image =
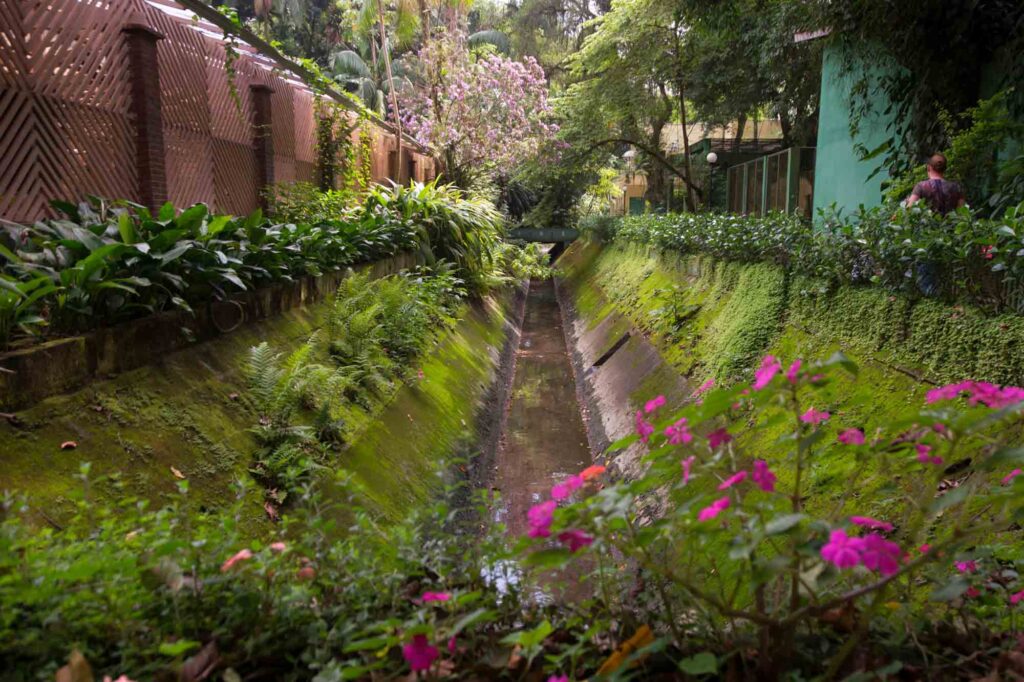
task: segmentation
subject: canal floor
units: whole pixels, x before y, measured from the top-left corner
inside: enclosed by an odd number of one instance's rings
[[[531,506],[549,498],[551,486],[591,464],[592,459],[577,399],[574,378],[563,331],[561,312],[556,297],[554,283],[550,280],[532,281],[529,289],[503,441],[497,453],[495,486],[500,493],[500,502],[495,508],[495,521],[505,523],[512,537],[524,535],[528,528],[527,513]]]

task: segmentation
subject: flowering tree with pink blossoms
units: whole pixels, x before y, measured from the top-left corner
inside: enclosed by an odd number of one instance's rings
[[[519,62],[496,54],[476,57],[470,53],[464,36],[455,33],[430,41],[417,54],[415,87],[403,94],[400,105],[404,128],[422,144],[436,151],[443,159],[445,179],[465,188],[479,176],[510,169],[543,151],[558,129],[557,125],[547,121],[551,111],[547,98],[547,82],[541,66],[530,56]]]

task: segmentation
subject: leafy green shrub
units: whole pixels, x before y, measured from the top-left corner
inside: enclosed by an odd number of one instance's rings
[[[549,261],[549,255],[539,243],[521,243],[503,242],[496,251],[496,262],[498,271],[510,281],[521,281],[526,279],[543,280],[551,277],[552,272]]]
[[[356,192],[349,190],[335,190],[322,191],[313,184],[305,182],[277,183],[266,192],[268,214],[277,220],[295,223],[309,223],[313,224],[348,219],[359,206],[359,197]]]
[[[842,355],[823,363],[783,362],[769,355],[755,371],[753,383],[720,388],[704,385],[678,410],[655,397],[635,413],[636,435],[613,445],[608,466],[593,465],[561,481],[528,514],[528,536],[509,549],[499,524],[461,534],[452,509],[436,506],[393,526],[382,525],[351,482],[339,482],[348,495],[331,502],[304,486],[301,503],[270,533],[254,539],[242,533],[243,500],[225,512],[199,513],[189,509],[187,493],[157,510],[131,499],[112,505],[92,498],[87,473],[77,515],[61,531],[40,530],[27,521],[32,510],[5,497],[0,538],[0,652],[8,679],[49,679],[74,648],[82,652],[99,673],[162,680],[204,668],[212,676],[293,680],[388,679],[419,672],[435,678],[678,679],[679,674],[737,679],[864,679],[891,676],[975,679],[1015,666],[1018,618],[1024,601],[1018,524],[1024,515],[1021,437],[1024,389],[967,381],[932,390],[923,407],[854,425],[828,410],[837,385],[857,372]],[[616,459],[627,445],[646,465],[635,480],[616,479]],[[763,431],[778,434],[772,451],[747,452],[746,439]],[[550,599],[568,586],[571,598]]]
[[[684,254],[703,254],[730,261],[775,263],[805,274],[837,282],[881,284],[891,289],[918,295],[921,267],[931,268],[946,297],[964,297],[988,308],[1003,309],[1013,288],[1024,280],[1024,205],[1008,209],[1000,220],[980,219],[965,207],[944,217],[917,205],[908,209],[888,207],[859,210],[850,220],[835,214],[825,216],[820,228],[792,215],[745,216],[729,214],[692,214],[631,216],[619,219],[616,227],[608,231],[619,241],[646,244]]]
[[[166,203],[155,216],[146,208],[126,202],[111,203],[98,199],[76,206],[55,201],[55,206],[66,214],[66,219],[40,221],[32,225],[2,224],[3,230],[15,248],[0,251],[5,294],[0,329],[0,347],[5,347],[12,326],[35,331],[41,326],[40,317],[55,333],[73,333],[170,309],[191,310],[191,306],[230,297],[233,293],[278,281],[336,270],[352,263],[374,261],[406,251],[417,252],[429,266],[445,260],[453,263],[459,276],[477,292],[487,285],[492,266],[491,252],[497,242],[501,218],[488,201],[466,198],[454,188],[417,184],[410,187],[374,188],[361,206],[328,218],[340,196],[312,194],[313,207],[305,210],[298,199],[286,204],[294,215],[322,219],[318,222],[276,223],[266,220],[259,210],[245,218],[211,214],[203,204],[179,212]],[[41,276],[48,278],[52,286],[30,285],[30,291],[14,292]]]

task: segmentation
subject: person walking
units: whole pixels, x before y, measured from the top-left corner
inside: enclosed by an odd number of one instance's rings
[[[909,207],[923,200],[933,212],[944,216],[965,204],[965,197],[961,184],[944,179],[948,159],[940,153],[935,153],[929,159],[926,166],[928,179],[917,183],[905,201],[905,206]],[[932,297],[937,296],[941,291],[939,280],[939,266],[934,262],[927,259],[917,264],[916,270],[918,287],[925,296]]]
[[[928,179],[916,184],[911,194],[904,202],[907,207],[911,206],[919,201],[924,200],[932,211],[944,216],[956,209],[964,205],[966,197],[960,184],[944,179],[948,159],[942,154],[937,152],[929,158],[926,168]]]

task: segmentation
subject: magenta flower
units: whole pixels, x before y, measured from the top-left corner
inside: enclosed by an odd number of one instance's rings
[[[552,675],[548,678],[547,682],[569,682],[569,677],[566,675]]]
[[[813,407],[807,410],[804,414],[799,417],[800,421],[810,424],[817,425],[829,419],[830,415],[828,412],[815,410]]]
[[[766,355],[762,360],[760,367],[755,372],[755,380],[753,384],[754,390],[760,390],[769,384],[774,377],[781,369],[781,364],[778,359],[771,355]]]
[[[583,531],[573,529],[560,533],[558,536],[559,541],[566,545],[571,553],[574,553],[581,549],[590,545],[594,542],[594,538],[590,535]]]
[[[820,555],[824,560],[833,564],[838,568],[851,568],[859,564],[861,559],[860,552],[863,542],[860,538],[849,537],[843,529],[836,529],[831,532],[829,541],[820,549]]]
[[[862,445],[865,441],[864,433],[859,429],[855,428],[851,428],[845,430],[838,435],[838,442],[849,445]]]
[[[939,434],[945,433],[949,429],[946,425],[940,422],[936,422],[932,427],[933,431]]]
[[[687,484],[691,474],[691,469],[693,464],[695,460],[695,456],[692,455],[681,461],[681,464],[683,472],[683,484],[686,485]]]
[[[924,444],[917,444],[915,447],[917,454],[917,461],[924,463],[939,466],[943,464],[943,458],[940,456],[934,456],[930,454],[932,447]]]
[[[576,490],[582,487],[584,483],[584,478],[580,475],[572,475],[561,483],[556,485],[551,488],[551,497],[558,502],[566,499]]]
[[[703,383],[694,393],[695,396],[699,396],[708,391],[712,389],[715,385],[714,379],[709,379]]]
[[[421,599],[423,603],[436,602],[445,602],[451,600],[451,594],[446,592],[436,592],[428,591],[423,593]]]
[[[280,541],[269,544],[269,548],[273,553],[281,553],[285,551],[287,547],[285,543]]]
[[[635,417],[635,430],[642,442],[647,443],[649,439],[650,435],[654,433],[654,426],[645,420],[641,411],[637,410]]]
[[[706,521],[716,518],[719,514],[730,506],[730,500],[728,495],[717,500],[710,505],[701,510],[698,516],[698,521]]]
[[[748,474],[744,469],[740,471],[724,481],[718,486],[718,490],[725,490],[745,480]]]
[[[926,403],[931,404],[941,401],[952,400],[960,396],[961,393],[969,390],[973,386],[973,382],[967,381],[957,383],[948,385],[928,391],[926,395]]]
[[[955,566],[960,573],[975,573],[978,569],[976,561],[972,560],[966,561],[960,561],[955,563]]]
[[[715,449],[721,445],[731,442],[732,438],[725,428],[721,428],[711,432],[708,436],[708,441],[710,448]]]
[[[802,360],[798,359],[791,364],[786,373],[786,378],[788,382],[794,385],[797,383],[798,374],[802,366]]]
[[[883,575],[890,575],[899,571],[899,561],[903,553],[897,544],[888,540],[876,533],[872,533],[862,538],[861,559],[864,566],[870,570],[876,571]]]
[[[549,500],[538,504],[532,507],[528,512],[528,520],[530,527],[528,534],[529,537],[538,538],[545,538],[550,536],[550,527],[553,521],[553,515],[558,503]]]
[[[668,442],[673,445],[678,445],[691,442],[693,437],[688,428],[688,422],[686,418],[682,418],[674,424],[665,428],[664,435],[668,438]]]
[[[450,655],[455,655],[457,650],[457,642],[455,636],[451,636],[448,642],[447,647],[448,651]]]
[[[891,532],[894,526],[890,523],[869,517],[861,516],[851,516],[850,520],[853,524],[875,530],[882,530],[887,532]]]
[[[770,492],[774,492],[775,488],[775,484],[777,477],[769,468],[767,462],[760,460],[755,460],[752,471],[752,479],[763,491]]]
[[[1020,601],[1024,600],[1024,590],[1023,590],[1011,595],[1010,600],[1011,604],[1015,605],[1019,603]]]
[[[415,634],[411,642],[403,646],[402,653],[406,661],[414,672],[423,671],[428,670],[432,664],[439,656],[439,652],[437,648],[429,644],[426,635],[422,634]]]
[[[1006,476],[1002,480],[1002,485],[1007,485],[1011,484],[1014,479],[1023,473],[1021,468],[1015,468]]]
[[[646,402],[644,409],[645,413],[649,414],[653,412],[660,407],[666,404],[666,400],[663,394],[658,396]]]

